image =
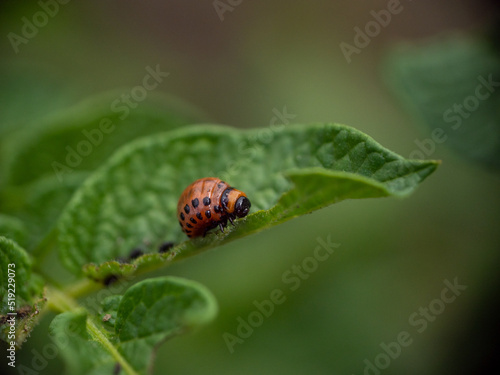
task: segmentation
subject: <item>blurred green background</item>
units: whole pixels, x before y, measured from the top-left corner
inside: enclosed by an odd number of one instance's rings
[[[443,160],[441,167],[408,200],[389,199],[346,201],[182,262],[159,272],[193,279],[206,285],[219,300],[220,312],[214,324],[166,343],[158,350],[155,374],[363,374],[367,360],[373,362],[382,351],[381,343],[392,343],[403,330],[409,332],[413,341],[380,374],[437,374],[482,373],[498,345],[498,326],[494,305],[500,285],[498,274],[500,180],[497,173],[462,158],[445,144],[438,144],[429,158]],[[10,131],[22,128],[26,123],[101,91],[140,84],[147,66],[159,66],[170,74],[157,89],[180,97],[204,110],[208,121],[239,127],[268,127],[276,109],[295,115],[294,122],[305,123],[320,121],[346,123],[370,135],[386,147],[406,157],[416,148],[415,141],[430,137],[430,130],[419,126],[401,106],[382,78],[382,62],[389,47],[400,41],[416,41],[451,31],[477,33],[495,21],[494,2],[466,0],[456,1],[400,1],[404,9],[348,63],[339,46],[342,42],[353,44],[354,26],[362,27],[373,18],[369,11],[386,9],[390,1],[318,1],[314,2],[223,0],[218,3],[230,4],[221,21],[212,1],[158,1],[73,1],[61,6],[56,15],[16,52],[7,37],[10,32],[21,33],[22,17],[31,17],[41,8],[37,2],[0,2],[0,81],[1,137],[8,137]],[[231,353],[222,336],[226,332],[236,335],[239,316],[245,321],[256,308],[253,302],[265,300],[277,288],[285,292],[286,300]],[[281,280],[285,272],[312,255],[319,237],[341,244],[294,292]],[[409,323],[409,317],[441,296],[445,280],[457,279],[468,288],[420,333]],[[18,356],[19,363],[30,363],[33,350],[41,349],[47,338],[47,315]],[[61,371],[62,361],[55,357],[41,373],[50,374]]]

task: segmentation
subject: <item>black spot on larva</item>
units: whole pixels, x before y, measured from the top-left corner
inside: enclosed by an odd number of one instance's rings
[[[185,216],[183,212],[180,213],[180,218],[183,220],[185,220]]]
[[[185,230],[185,233],[190,233],[193,231],[189,230]]]
[[[189,214],[190,211],[190,207],[186,204],[184,208],[185,213],[188,214]]]
[[[218,183],[217,187],[220,188],[222,188],[224,186],[224,182],[220,182],[222,183]]]
[[[168,252],[171,248],[175,246],[176,245],[172,242],[165,242],[159,246],[159,253],[163,253]]]
[[[203,220],[203,218],[200,212],[198,212],[197,214],[196,212],[196,216],[199,220]]]
[[[211,201],[211,199],[207,196],[208,197],[204,197],[203,200],[203,204],[206,206],[210,205]]]
[[[214,208],[214,211],[217,213],[221,212],[221,210],[220,206],[216,205]]]
[[[141,248],[138,248],[134,249],[130,252],[129,259],[135,259],[143,255],[144,253]]]
[[[226,188],[222,194],[220,201],[222,205],[223,208],[227,210],[229,202],[229,197],[228,197],[231,191],[235,189],[231,188]]]
[[[190,219],[191,223],[196,224],[197,224],[197,222],[192,216]]]
[[[207,218],[211,218],[211,211],[209,210],[208,209],[205,213],[205,214]]]
[[[179,223],[182,228],[183,226],[183,224],[180,220]]]
[[[185,225],[189,228],[193,228],[193,226],[189,223],[188,223]]]
[[[192,237],[190,234],[186,235],[190,238]]]
[[[193,199],[191,203],[192,203],[193,208],[194,208],[198,207],[199,203],[199,202],[198,198],[194,198],[196,199]]]

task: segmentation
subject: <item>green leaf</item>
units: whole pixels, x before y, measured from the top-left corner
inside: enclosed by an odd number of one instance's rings
[[[119,146],[137,137],[167,130],[198,121],[201,116],[198,111],[178,100],[157,92],[149,92],[145,101],[125,105],[122,99],[122,95],[129,93],[131,89],[125,89],[108,92],[86,100],[66,110],[57,112],[42,120],[42,124],[28,134],[24,132],[10,136],[3,149],[5,162],[8,168],[7,181],[10,185],[22,185],[44,176],[56,176],[60,182],[75,171],[89,171],[97,167]]]
[[[315,124],[250,130],[246,131],[211,125],[190,127],[138,140],[123,147],[87,180],[75,194],[63,213],[59,225],[61,258],[68,268],[76,273],[82,272],[82,267],[90,263],[100,264],[121,257],[127,257],[131,250],[138,247],[150,253],[156,253],[159,245],[164,241],[183,242],[167,254],[153,254],[129,262],[139,269],[150,268],[197,252],[275,225],[294,217],[348,198],[356,198],[409,195],[438,165],[432,161],[408,160],[384,148],[366,135],[350,127],[334,124]],[[225,180],[231,185],[245,191],[252,203],[252,213],[244,219],[237,220],[235,227],[228,227],[224,234],[217,231],[202,238],[187,241],[178,224],[176,211],[178,198],[188,184],[199,178],[214,175]]]
[[[103,311],[100,317],[104,327],[106,327],[109,331],[114,332],[115,322],[116,324],[117,313],[122,297],[121,295],[114,295],[104,299],[102,303],[102,309]]]
[[[68,88],[67,82],[62,80],[60,76],[54,74],[41,66],[39,62],[21,61],[17,59],[10,61],[0,62],[0,186],[5,183],[5,161],[11,158],[11,152],[17,152],[23,144],[17,143],[17,138],[14,134],[23,132],[29,134],[42,125],[40,119],[47,114],[69,105],[74,98],[75,91]]]
[[[84,266],[83,270],[85,275],[89,278],[96,281],[102,281],[109,280],[110,277],[119,277],[128,276],[133,274],[136,268],[134,265],[113,260],[112,260],[98,266],[94,264],[88,264]]]
[[[140,282],[131,287],[122,298],[117,313],[115,331],[120,342],[119,350],[126,358],[130,358],[131,363],[135,368],[142,369],[146,368],[150,360],[149,353],[160,343],[171,336],[181,333],[188,329],[205,324],[214,319],[217,313],[217,305],[214,297],[203,285],[190,281],[174,277],[161,277]],[[145,354],[139,356],[137,351]]]
[[[65,206],[69,201],[73,194],[81,185],[89,173],[81,172],[75,172],[65,178],[63,182],[59,181],[56,177],[41,178],[30,185],[26,195],[26,203],[21,214],[30,230],[30,249],[40,242],[54,227]]]
[[[106,374],[113,374],[117,362],[109,352],[105,351],[98,337],[89,332],[89,326],[87,312],[83,310],[62,313],[56,316],[51,323],[49,329],[54,342],[56,342],[60,349],[66,364],[66,373],[71,374],[91,374],[95,375]]]
[[[107,298],[103,303],[104,315],[97,317],[88,317],[86,312],[68,312],[58,315],[50,325],[51,335],[65,340],[54,340],[60,343],[61,350],[68,364],[68,372],[72,374],[92,374],[111,373],[117,365],[127,374],[143,374],[151,370],[153,352],[164,341],[189,329],[208,323],[217,315],[217,305],[214,297],[205,287],[195,282],[175,277],[160,277],[139,282],[127,290],[123,297],[115,296]],[[115,323],[112,331],[109,327],[110,319],[102,317],[107,314],[111,315]]]
[[[1,236],[0,237],[0,298],[1,304],[4,308],[0,317],[0,339],[7,342],[15,341],[17,346],[21,346],[29,334],[36,323],[38,314],[45,301],[43,290],[43,285],[39,277],[31,273],[32,262],[28,254],[13,241]],[[10,326],[8,321],[13,316],[8,313],[15,314],[15,339],[9,338],[9,330]]]
[[[0,236],[7,238],[9,238],[22,245],[25,245],[26,241],[27,234],[27,230],[25,224],[18,218],[6,215],[0,214]]]
[[[425,44],[416,46],[409,45],[399,47],[389,58],[386,68],[386,75],[399,99],[404,103],[414,116],[428,127],[427,136],[421,139],[410,157],[431,157],[437,147],[442,143],[453,148],[462,156],[481,163],[489,167],[500,168],[500,55],[486,39],[455,35],[432,40]]]
[[[59,181],[56,176],[51,176],[39,179],[22,188],[11,188],[4,190],[2,199],[6,202],[3,206],[5,210],[21,219],[29,235],[29,239],[23,243],[29,251],[45,237],[54,226],[61,213],[73,194],[89,174],[82,172],[75,172],[65,178],[63,182]]]

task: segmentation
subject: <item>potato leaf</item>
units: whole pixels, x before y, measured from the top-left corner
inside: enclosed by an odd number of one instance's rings
[[[129,262],[138,269],[151,268],[272,226],[292,218],[349,198],[364,198],[390,196],[404,196],[410,193],[430,174],[436,169],[438,163],[433,161],[408,160],[384,148],[362,132],[346,126],[335,124],[313,124],[250,130],[246,131],[211,125],[199,125],[141,139],[124,146],[87,180],[72,198],[59,222],[60,255],[65,265],[76,274],[81,273],[84,265],[93,278],[99,278],[100,270],[107,270],[106,262],[119,258],[127,258],[132,249],[139,248],[150,254]],[[209,176],[215,176],[246,192],[252,203],[251,214],[228,227],[224,234],[215,231],[205,237],[188,241],[179,227],[176,210],[178,198],[187,185],[197,179]],[[179,244],[170,254],[154,254],[163,241],[172,241]],[[130,268],[125,271],[130,276]]]
[[[205,287],[195,282],[175,277],[162,277],[145,280],[134,285],[121,297],[117,296],[110,297],[103,302],[103,308],[108,316],[90,316],[84,311],[65,312],[55,317],[50,326],[51,333],[60,347],[68,365],[70,374],[112,374],[115,368],[120,368],[124,374],[146,374],[152,366],[152,356],[156,348],[164,341],[188,330],[207,323],[215,317],[217,312],[217,305],[214,297]],[[109,325],[110,321],[114,321],[114,327]]]
[[[394,51],[388,60],[386,68],[388,79],[397,96],[416,118],[427,126],[427,135],[415,141],[415,149],[409,157],[427,158],[431,156],[441,144],[451,147],[461,156],[498,170],[500,165],[500,54],[486,38],[453,35],[434,39],[421,45],[405,45]]]

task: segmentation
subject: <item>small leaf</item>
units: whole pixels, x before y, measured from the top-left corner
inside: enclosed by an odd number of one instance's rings
[[[461,36],[456,35],[432,40],[425,44],[417,46],[402,46],[390,56],[386,69],[388,79],[398,97],[414,115],[428,127],[427,136],[417,141],[415,149],[409,157],[431,157],[437,147],[442,143],[455,149],[462,156],[495,168],[500,169],[500,55],[486,39]]]
[[[152,366],[152,356],[156,348],[167,339],[194,327],[207,323],[213,319],[217,312],[217,305],[214,297],[205,287],[195,282],[173,277],[161,277],[140,282],[128,289],[123,297],[115,296],[105,299],[103,303],[104,314],[98,317],[88,317],[85,312],[68,312],[58,315],[50,325],[51,333],[61,345],[62,352],[68,363],[68,372],[72,374],[90,374],[111,373],[117,362],[126,374],[146,373]],[[112,319],[116,321],[113,331],[109,329]],[[110,316],[103,320],[106,313]],[[64,338],[64,342],[56,338]]]
[[[27,253],[14,242],[4,237],[0,237],[0,297],[1,305],[5,307],[1,313],[5,314],[0,316],[0,339],[7,342],[16,341],[16,346],[21,346],[31,331],[37,321],[39,310],[45,302],[43,294],[43,285],[40,278],[31,272],[31,261]],[[8,314],[15,314],[15,339],[9,338],[9,331],[10,325],[7,321],[12,320],[12,315]]]
[[[86,310],[82,310],[74,312],[65,312],[56,316],[51,323],[49,329],[54,342],[57,343],[66,363],[66,373],[75,375],[82,374],[112,374],[116,361],[109,352],[105,351],[104,348],[89,331],[87,321],[88,319]]]
[[[149,365],[151,351],[164,340],[174,335],[181,333],[187,329],[208,323],[217,315],[217,304],[214,297],[203,285],[190,281],[174,277],[162,277],[154,279],[150,279],[137,283],[128,290],[123,297],[118,308],[115,329],[120,342],[119,349],[122,354],[131,361],[134,368],[144,369]],[[144,352],[144,356],[137,354]]]
[[[9,143],[5,145],[5,157],[8,168],[7,180],[10,185],[22,185],[44,176],[56,176],[60,182],[75,171],[89,171],[97,167],[118,147],[136,137],[167,130],[200,120],[200,115],[198,111],[178,100],[157,92],[149,92],[146,100],[131,106],[123,103],[122,95],[128,93],[130,89],[107,92],[91,98],[63,111],[58,112],[42,120],[43,124],[28,135],[22,132],[9,138]],[[10,149],[8,144],[16,145]]]
[[[168,240],[178,243],[187,239],[178,226],[176,209],[179,196],[187,185],[200,177],[215,176],[246,192],[252,203],[252,214],[236,222],[236,227],[228,227],[224,234],[210,234],[203,238],[185,242],[173,249],[167,258],[158,254],[138,258],[130,264],[136,265],[148,263],[147,267],[197,252],[269,227],[297,216],[348,198],[361,198],[383,196],[404,196],[410,194],[420,182],[435,170],[437,163],[430,161],[408,160],[385,149],[365,134],[347,126],[332,124],[290,126],[276,129],[257,129],[244,131],[218,126],[196,126],[141,139],[123,147],[84,183],[72,198],[59,222],[61,258],[74,273],[82,273],[82,267],[90,263],[100,264],[121,257],[127,257],[132,249],[139,247],[151,253],[156,253],[161,243]],[[271,132],[265,139],[260,135]]]

